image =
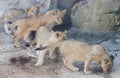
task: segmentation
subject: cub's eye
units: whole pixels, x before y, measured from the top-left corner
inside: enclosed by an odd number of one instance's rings
[[[56,13],[53,13],[53,15],[56,15]]]

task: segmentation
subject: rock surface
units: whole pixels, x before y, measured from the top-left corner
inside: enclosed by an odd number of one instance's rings
[[[82,32],[90,32],[105,33],[116,31],[114,29],[115,24],[116,25],[117,24],[120,17],[120,15],[115,13],[115,11],[119,10],[120,6],[120,0],[83,0],[79,2],[74,5],[71,12],[71,17],[73,26],[77,26]]]
[[[42,4],[42,7],[40,11],[41,13],[45,13],[45,12],[49,10],[47,9],[56,9],[57,7],[57,0],[0,0],[0,13],[1,11],[0,15],[1,17],[3,13],[6,9],[13,8],[23,9],[31,6],[31,5]]]

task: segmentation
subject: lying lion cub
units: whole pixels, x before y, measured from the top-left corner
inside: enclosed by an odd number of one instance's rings
[[[83,61],[85,62],[84,69],[84,73],[88,74],[92,74],[91,73],[90,69],[89,71],[90,67],[90,63],[93,61],[95,61],[100,64],[103,69],[103,70],[106,74],[110,68],[111,68],[113,64],[113,60],[110,56],[109,57],[107,53],[102,46],[98,45],[91,45],[83,42],[71,40],[67,40],[63,41],[53,45],[53,43],[51,46],[45,47],[42,51],[41,49],[40,53],[44,53],[44,51],[47,51],[53,49],[51,48],[59,47],[60,52],[63,56],[62,61],[63,59],[63,62],[66,66],[67,67],[72,70],[75,71],[79,71],[79,68],[76,67],[72,64],[76,61]],[[43,59],[41,59],[41,55],[39,55],[39,58],[36,64],[34,65],[43,65],[41,64],[43,61]]]
[[[5,31],[8,35],[9,34],[12,32],[9,30],[9,26],[11,26],[8,24],[13,24],[11,23],[18,19],[24,18],[28,16],[36,16],[39,12],[40,5],[35,5],[37,6],[32,6],[23,10],[24,9],[11,8],[7,10],[4,12],[2,17],[1,22],[4,22],[5,25],[4,26]]]
[[[25,38],[28,34],[28,33],[32,31],[36,31],[36,30],[40,28],[38,27],[45,26],[46,26],[51,30],[55,23],[57,24],[61,24],[62,22],[63,17],[66,13],[66,10],[61,11],[57,10],[50,10],[52,11],[48,11],[46,14],[40,15],[36,17],[30,17],[18,20],[13,23],[12,27],[12,31],[14,31],[14,36],[13,40],[14,44],[15,47],[19,47],[20,45],[18,42],[20,38],[26,39]]]

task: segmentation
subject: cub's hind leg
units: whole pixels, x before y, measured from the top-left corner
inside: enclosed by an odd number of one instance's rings
[[[73,61],[69,59],[70,60],[68,60],[64,58],[62,58],[63,62],[66,66],[67,67],[71,70],[74,71],[79,71],[79,68],[78,68],[73,65]]]
[[[17,31],[14,36],[13,39],[14,47],[20,47],[19,39],[20,41],[21,37],[22,39],[24,35],[24,32],[20,31],[21,32]]]
[[[19,39],[22,37],[20,36],[15,35],[13,39],[14,47],[20,47]]]

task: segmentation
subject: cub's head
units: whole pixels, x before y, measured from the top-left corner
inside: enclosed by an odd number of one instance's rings
[[[101,65],[103,69],[104,73],[108,73],[113,66],[113,61],[115,57],[116,56],[110,55],[112,56],[103,57],[103,61],[102,59]]]
[[[50,37],[50,41],[53,43],[59,42],[66,39],[66,37],[65,32],[55,31],[57,32],[52,32]]]
[[[63,18],[66,13],[66,10],[61,10],[63,11],[57,10],[51,10],[53,11],[48,11],[47,14],[49,16],[51,21],[54,22],[59,25],[59,24],[63,23]]]
[[[35,5],[37,6],[32,6],[28,8],[25,9],[25,11],[27,14],[27,16],[37,16],[39,14],[39,10],[41,6],[42,5]]]

